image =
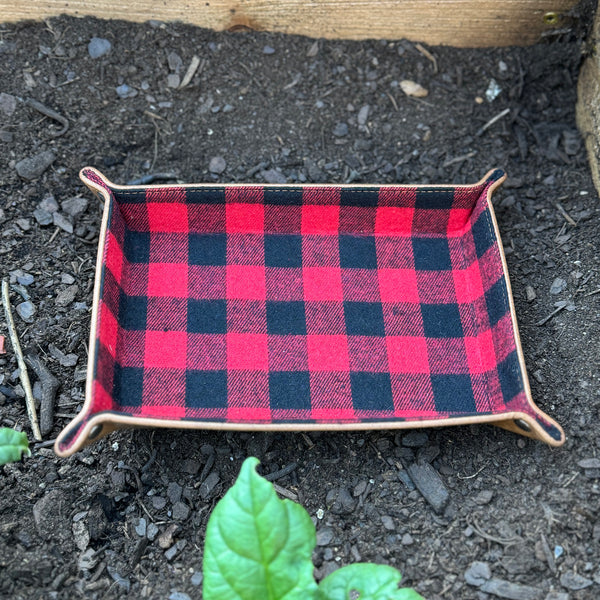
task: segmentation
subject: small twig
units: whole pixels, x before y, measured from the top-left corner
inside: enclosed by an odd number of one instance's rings
[[[598,288],[594,290],[586,294],[585,293],[585,297],[587,297],[595,295],[599,293],[600,293],[600,288]]]
[[[556,201],[555,205],[560,214],[564,217],[567,222],[572,225],[575,226],[577,225],[577,222],[573,220],[570,216],[562,206],[560,202]]]
[[[181,83],[179,89],[185,88],[190,82],[194,76],[201,62],[198,56],[194,55]]]
[[[557,314],[561,311],[568,306],[569,303],[566,301],[561,301],[558,307],[548,315],[547,316],[536,323],[537,326],[542,326]]]
[[[473,520],[467,519],[467,521],[473,529],[477,535],[489,541],[508,546],[508,545],[512,545],[521,541],[521,538],[517,536],[514,536],[510,538],[500,538],[489,534],[482,530],[480,526]]]
[[[2,298],[10,339],[16,356],[19,369],[19,376],[25,393],[27,414],[30,422],[34,437],[36,441],[43,441],[39,427],[33,395],[26,365],[23,356],[14,321],[10,304],[8,281],[2,280]]]
[[[285,497],[295,502],[299,501],[298,500],[298,496],[294,493],[282,487],[275,483],[273,483],[274,488],[276,492]]]
[[[415,43],[415,48],[425,57],[432,62],[434,75],[438,72],[438,68],[437,61],[434,55],[419,43]]]
[[[477,137],[481,136],[486,130],[502,118],[510,113],[510,108],[507,108],[502,111],[492,118],[479,129],[476,133]]]
[[[272,482],[282,478],[288,475],[294,471],[297,467],[297,463],[293,462],[285,467],[274,472],[264,475],[265,480]]]
[[[446,168],[454,164],[462,162],[476,155],[477,153],[476,151],[472,151],[468,153],[448,160],[444,163],[443,162],[443,167]]]
[[[65,134],[69,128],[69,123],[68,119],[57,112],[34,99],[30,98],[24,100],[26,104],[40,113],[56,121],[62,125],[62,129],[56,132],[50,133],[51,137],[59,137]]]
[[[34,354],[29,354],[25,359],[27,363],[32,369],[38,377],[42,389],[40,403],[40,430],[44,436],[52,430],[54,423],[54,410],[56,393],[60,385],[58,380],[48,369],[38,356]]]
[[[386,92],[386,94],[389,98],[394,108],[397,113],[399,110],[398,105],[394,97],[388,92]]]

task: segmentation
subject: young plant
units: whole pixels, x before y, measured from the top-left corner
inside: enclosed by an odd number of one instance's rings
[[[15,431],[9,428],[0,428],[0,466],[1,466],[10,462],[20,461],[23,455],[28,456],[32,455],[29,449],[27,437],[25,433]]]
[[[317,585],[313,577],[312,553],[316,545],[315,528],[306,510],[297,503],[279,499],[272,484],[257,474],[255,468],[259,461],[252,457],[245,460],[235,484],[216,505],[207,525],[203,567],[203,600],[424,600],[419,594],[411,589],[398,587],[402,575],[390,566],[362,563],[345,566],[326,577]]]

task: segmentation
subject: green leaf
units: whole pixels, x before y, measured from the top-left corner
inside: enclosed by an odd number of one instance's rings
[[[20,461],[23,455],[27,456],[31,455],[28,445],[27,437],[25,433],[15,431],[9,428],[0,428],[0,466],[12,462]]]
[[[398,589],[401,578],[400,572],[390,566],[365,563],[358,563],[346,566],[335,571],[321,581],[317,593],[316,600],[424,600],[419,594],[412,589],[408,588]]]
[[[205,600],[313,600],[317,587],[313,577],[312,552],[316,544],[315,528],[307,512],[300,505],[287,500],[280,500],[271,484],[256,473],[255,468],[259,461],[255,458],[247,458],[243,464],[237,481],[214,509],[207,526],[203,568],[203,596]]]

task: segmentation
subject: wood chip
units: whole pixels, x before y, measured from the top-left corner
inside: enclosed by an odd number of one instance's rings
[[[408,96],[422,98],[428,96],[428,90],[419,84],[411,80],[403,80],[400,82],[400,86],[403,92]]]

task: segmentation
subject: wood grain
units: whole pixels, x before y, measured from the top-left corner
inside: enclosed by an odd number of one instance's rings
[[[560,15],[576,4],[576,0],[132,0],[127,4],[118,0],[0,0],[0,21],[11,22],[26,19],[41,19],[62,14],[81,16],[91,15],[106,19],[120,19],[141,22],[151,19],[166,21],[180,21],[220,31],[242,29],[264,30],[332,39],[402,39],[462,47],[525,45],[537,42],[544,32],[561,25],[561,18],[549,25],[549,14]]]
[[[592,53],[583,61],[578,80],[578,98],[576,108],[576,118],[578,127],[585,142],[592,176],[596,190],[600,195],[600,55],[597,50],[600,42],[600,9],[596,14],[595,22],[591,37],[587,44],[588,50]]]

